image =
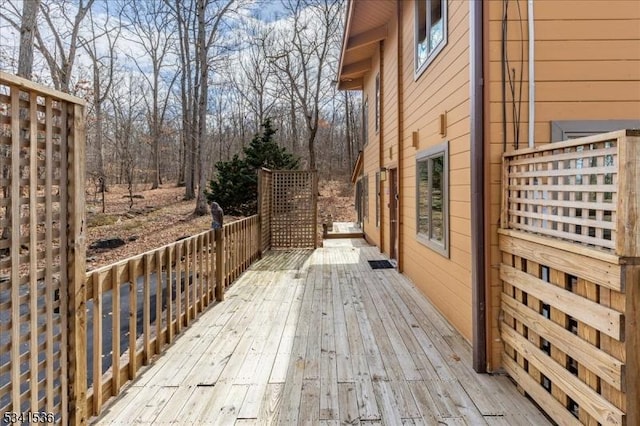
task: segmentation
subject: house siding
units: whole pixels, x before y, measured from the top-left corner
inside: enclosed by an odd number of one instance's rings
[[[375,89],[375,82],[380,64],[380,57],[377,53],[372,59],[372,69],[364,78],[364,87],[363,91],[364,99],[368,99],[368,141],[363,150],[363,174],[368,177],[368,205],[366,208],[368,213],[363,220],[363,228],[369,242],[379,246],[381,241],[379,229],[376,226],[376,220],[375,216],[376,208],[375,183],[376,173],[379,169],[379,161],[380,139],[379,134],[376,130],[375,125],[375,112],[376,108]]]
[[[398,127],[399,123],[398,110],[398,75],[397,71],[398,63],[397,45],[398,41],[397,33],[398,29],[397,21],[395,20],[389,23],[389,36],[384,44],[383,103],[382,109],[383,113],[382,156],[382,166],[389,168],[394,168],[398,166]],[[391,255],[391,229],[389,208],[390,198],[389,174],[387,180],[381,183],[381,228],[384,241],[382,247],[387,254]]]
[[[447,44],[421,75],[416,78],[414,56],[414,7],[412,3],[405,3],[402,16],[403,42],[403,106],[404,131],[401,191],[403,206],[401,220],[403,271],[463,335],[470,341],[472,335],[470,185],[470,111],[469,92],[469,3],[464,1],[450,1],[448,5]],[[448,140],[449,149],[449,258],[443,256],[418,241],[416,234],[416,153]],[[447,114],[446,136],[440,135],[440,114]],[[412,144],[412,131],[419,133],[419,144],[416,149]]]
[[[364,151],[364,172],[369,178],[369,214],[364,226],[368,240],[390,255],[389,181],[381,183],[381,227],[375,225],[375,176],[380,167],[399,168],[400,211],[399,252],[401,269],[467,339],[472,341],[472,258],[471,230],[470,39],[470,1],[448,0],[447,44],[421,75],[416,77],[414,57],[414,2],[396,3],[401,15],[388,20],[388,37],[383,41],[382,94],[382,128],[380,136],[375,133],[375,78],[380,66],[380,48],[372,58],[372,70],[364,78],[364,93],[369,99],[369,142]],[[640,120],[640,2],[622,0],[598,1],[534,1],[535,20],[536,121],[534,125],[536,144],[551,142],[551,120]],[[497,370],[501,364],[502,345],[498,328],[501,286],[496,265],[500,263],[497,234],[500,214],[503,138],[501,51],[503,0],[484,1],[484,114],[486,235],[487,241],[486,276],[487,280],[488,370]],[[448,140],[449,159],[449,258],[420,243],[416,237],[416,154]],[[528,91],[527,1],[509,1],[507,52],[510,59],[509,68],[523,84],[516,91],[520,98],[519,147],[527,147]],[[511,95],[507,92],[506,149],[513,150],[515,135]],[[440,134],[440,114],[446,114],[446,136]],[[413,132],[418,132],[418,147],[413,146]]]
[[[640,119],[640,2],[622,0],[605,2],[577,1],[534,2],[536,78],[535,145],[551,142],[551,120],[566,120]],[[490,1],[486,7],[485,31],[489,31],[485,79],[488,83],[485,137],[489,145],[489,193],[486,200],[490,207],[488,222],[491,236],[489,266],[501,262],[496,233],[500,210],[501,155],[503,150],[501,60],[502,18],[502,1]],[[519,147],[526,147],[528,143],[528,53],[527,1],[521,0],[520,4],[521,18],[514,2],[510,2],[507,51],[516,75],[520,75],[522,42],[524,42],[522,104]],[[501,286],[496,268],[490,268],[491,288],[488,303],[491,308],[490,320],[491,363],[494,368],[499,367],[502,348],[498,328]],[[513,117],[507,112],[507,150],[514,149]],[[511,96],[507,94],[508,108],[511,108]]]

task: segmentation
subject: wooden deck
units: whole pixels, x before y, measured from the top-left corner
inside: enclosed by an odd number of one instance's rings
[[[226,294],[225,301],[210,309],[95,420],[96,424],[166,423],[191,424],[354,424],[466,424],[535,425],[549,424],[547,420],[530,401],[519,394],[508,377],[477,375],[472,371],[470,346],[435,310],[407,279],[392,269],[372,270],[366,260],[382,259],[382,255],[363,240],[326,240],[324,247],[313,251],[271,251],[241,276]]]
[[[364,234],[359,224],[352,222],[333,222],[332,225],[323,236],[324,239],[345,239],[364,238]]]

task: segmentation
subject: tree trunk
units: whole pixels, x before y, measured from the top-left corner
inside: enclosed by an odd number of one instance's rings
[[[37,15],[41,0],[23,1],[23,9],[20,33],[20,44],[18,64],[18,75],[27,79],[32,79],[33,57],[34,33]]]
[[[196,205],[194,215],[201,216],[208,213],[206,198],[204,192],[206,184],[206,173],[204,165],[203,150],[203,145],[206,133],[206,122],[208,99],[208,74],[207,47],[205,37],[205,18],[206,0],[197,0],[197,7],[198,31],[197,53],[200,66],[200,79],[198,106],[198,135],[196,149],[196,161],[198,165],[198,183]]]
[[[309,153],[309,170],[314,171],[316,170],[316,163],[315,144],[315,140],[317,132],[317,125],[309,129],[308,147]]]
[[[347,157],[348,161],[347,166],[350,169],[353,165],[353,157],[351,136],[350,101],[349,96],[347,91],[345,91],[345,110],[346,132],[346,143]]]

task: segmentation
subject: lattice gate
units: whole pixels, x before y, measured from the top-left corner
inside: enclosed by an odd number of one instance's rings
[[[260,208],[262,217],[263,239],[268,238],[270,248],[315,248],[317,244],[317,196],[318,192],[317,179],[317,173],[310,171],[270,171],[262,170],[261,175],[261,181]]]
[[[83,285],[85,272],[84,249],[84,102],[80,99],[35,85],[29,81],[0,72],[0,231],[2,235],[0,242],[0,413],[16,413],[15,417],[3,418],[3,422],[33,423],[50,422],[65,424],[75,423],[82,414],[77,415],[75,402],[86,391],[86,368],[82,368],[83,348],[78,344],[84,325]],[[20,413],[38,413],[45,417],[20,419]]]

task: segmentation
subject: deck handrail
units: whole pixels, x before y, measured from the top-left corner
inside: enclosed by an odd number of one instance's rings
[[[621,256],[640,257],[640,222],[636,219],[640,199],[635,191],[630,190],[640,178],[640,130],[621,130],[612,132],[503,153],[503,192],[501,222],[503,227],[565,240],[608,251]]]
[[[105,401],[119,394],[125,383],[136,378],[142,366],[150,364],[155,356],[165,350],[173,340],[216,300],[223,300],[225,289],[260,256],[259,216],[256,215],[226,224],[218,231],[208,230],[101,268],[87,272],[85,284],[87,291],[87,347],[92,346],[87,352],[89,369],[88,373],[87,412],[89,416],[99,415]]]

